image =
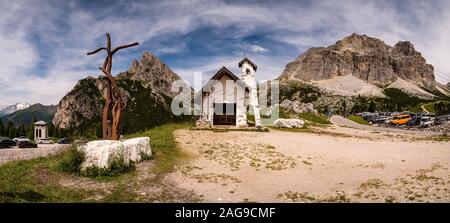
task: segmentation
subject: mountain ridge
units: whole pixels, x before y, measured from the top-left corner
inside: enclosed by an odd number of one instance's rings
[[[4,123],[8,123],[6,122],[11,121],[13,122],[15,126],[24,125],[28,127],[31,123],[34,116],[37,120],[42,120],[46,122],[51,122],[53,118],[56,111],[56,106],[54,105],[43,105],[39,103],[36,103],[24,109],[19,110],[7,115],[2,117],[3,124]]]
[[[412,94],[420,98],[427,99],[431,99],[436,95],[429,93],[437,91],[450,96],[450,92],[440,84],[435,81],[434,72],[434,67],[426,63],[426,59],[422,57],[421,53],[415,50],[414,45],[408,41],[401,41],[393,46],[388,45],[379,39],[363,35],[359,35],[355,33],[327,47],[315,47],[309,49],[287,65],[278,79],[283,82],[290,81],[298,81],[313,84],[332,94],[347,96],[352,92],[351,96],[361,95],[366,96],[380,96],[377,91],[381,91],[387,88],[399,88],[407,93]],[[348,89],[340,87],[342,81],[341,78],[350,75],[364,81],[364,83],[354,83],[360,84],[360,89]],[[320,83],[334,78],[336,81],[335,86],[330,88],[329,86]],[[372,88],[375,92],[363,92],[362,89]]]
[[[123,133],[130,133],[138,131],[142,131],[157,125],[176,120],[183,119],[173,115],[170,110],[170,105],[172,100],[176,93],[171,92],[171,85],[173,81],[181,79],[179,75],[174,72],[163,62],[156,56],[149,52],[144,51],[139,61],[133,60],[128,70],[120,73],[116,75],[116,79],[127,104],[122,118],[121,127]],[[78,81],[72,90],[62,98],[58,105],[57,111],[53,120],[55,126],[62,129],[70,129],[81,134],[96,134],[100,137],[98,129],[101,129],[101,121],[100,112],[104,103],[104,95],[106,95],[106,79],[102,76],[96,77],[89,76]]]
[[[31,106],[29,103],[23,102],[21,103],[17,103],[12,105],[8,105],[4,107],[0,110],[0,117],[2,117],[6,115],[8,115],[15,112],[19,110],[22,110],[27,108]]]

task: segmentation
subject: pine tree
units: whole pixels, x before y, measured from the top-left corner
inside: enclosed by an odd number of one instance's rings
[[[344,100],[342,104],[342,115],[345,116],[347,111],[346,107],[347,107],[346,101]]]
[[[30,126],[28,134],[28,138],[30,139],[34,139],[34,123],[38,121],[37,120],[35,116],[33,116],[32,121],[30,124]]]
[[[50,122],[48,125],[48,136],[50,137],[54,137],[55,127],[53,124],[53,123]]]
[[[377,110],[376,103],[375,105],[374,101],[371,101],[369,105],[368,111],[371,112],[375,112]]]
[[[13,138],[15,134],[15,129],[14,124],[10,119],[7,124],[6,132],[8,137]]]
[[[17,135],[22,136],[26,135],[27,132],[26,131],[25,125],[21,124],[18,129],[17,134]]]
[[[5,132],[5,127],[4,127],[2,119],[0,117],[0,136],[5,136],[6,135]]]
[[[53,137],[58,138],[60,138],[59,129],[58,127],[55,127],[54,133]]]

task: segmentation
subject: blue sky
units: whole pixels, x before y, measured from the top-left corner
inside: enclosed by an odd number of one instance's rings
[[[110,1],[52,0],[14,1],[0,0],[0,97],[0,106],[20,102],[55,104],[71,89],[78,80],[89,75],[99,76],[98,68],[104,56],[86,56],[86,52],[105,44],[105,33],[110,31],[114,45],[139,41],[140,46],[120,51],[114,58],[113,73],[127,70],[132,59],[139,59],[144,51],[152,52],[161,58],[167,65],[184,78],[190,81],[194,72],[204,72],[206,78],[222,66],[226,66],[237,73],[237,63],[242,59],[244,52],[258,65],[257,77],[261,80],[271,79],[280,75],[285,65],[309,48],[315,46],[327,46],[355,32],[379,38],[392,45],[401,40],[410,40],[415,46],[437,70],[435,79],[445,84],[450,78],[450,2],[445,0],[417,1],[364,0],[318,1],[226,1],[218,0],[162,1]]]

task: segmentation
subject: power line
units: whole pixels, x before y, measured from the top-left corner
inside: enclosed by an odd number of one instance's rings
[[[438,70],[434,70],[437,72],[448,77],[450,77],[450,75]]]
[[[440,79],[447,83],[450,82],[450,79],[446,79],[441,77],[439,77]]]
[[[450,79],[450,76],[445,76],[441,74],[437,73],[436,72],[435,76],[438,76],[445,79]]]

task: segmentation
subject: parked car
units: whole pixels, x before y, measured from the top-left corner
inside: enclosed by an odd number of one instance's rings
[[[376,115],[369,115],[363,116],[363,120],[364,119],[371,124],[372,123],[377,120],[380,119],[380,116],[375,114]]]
[[[0,139],[0,143],[10,146],[10,147],[15,146],[16,146],[16,142],[10,139],[11,138],[1,137]]]
[[[39,139],[37,142],[37,144],[52,144],[55,142],[53,140],[49,139]]]
[[[6,148],[10,148],[10,145],[8,143],[4,142],[0,142],[0,149]]]
[[[21,148],[36,148],[38,147],[37,144],[34,143],[30,141],[22,141],[18,143],[18,147]]]
[[[57,144],[70,144],[70,140],[67,138],[63,138],[57,142],[59,143]]]
[[[421,117],[417,116],[412,118],[407,122],[406,121],[406,125],[409,126],[415,126],[420,125],[421,121]]]
[[[384,122],[384,124],[390,124],[390,123],[393,119],[392,115],[391,117],[390,115],[389,118],[388,116]]]
[[[435,118],[426,116],[423,117],[421,117],[420,126],[420,127],[424,128],[432,126],[435,122]]]
[[[390,124],[396,125],[399,126],[397,125],[402,125],[406,124],[410,119],[411,121],[412,116],[408,114],[404,114],[406,115],[399,115],[394,117],[390,122]]]
[[[373,124],[381,124],[387,122],[385,121],[389,119],[389,117],[383,116],[379,116],[374,119],[372,121]]]
[[[29,137],[23,136],[19,136],[21,137],[15,138],[12,140],[15,141],[17,143],[23,141],[31,141],[27,138]]]

